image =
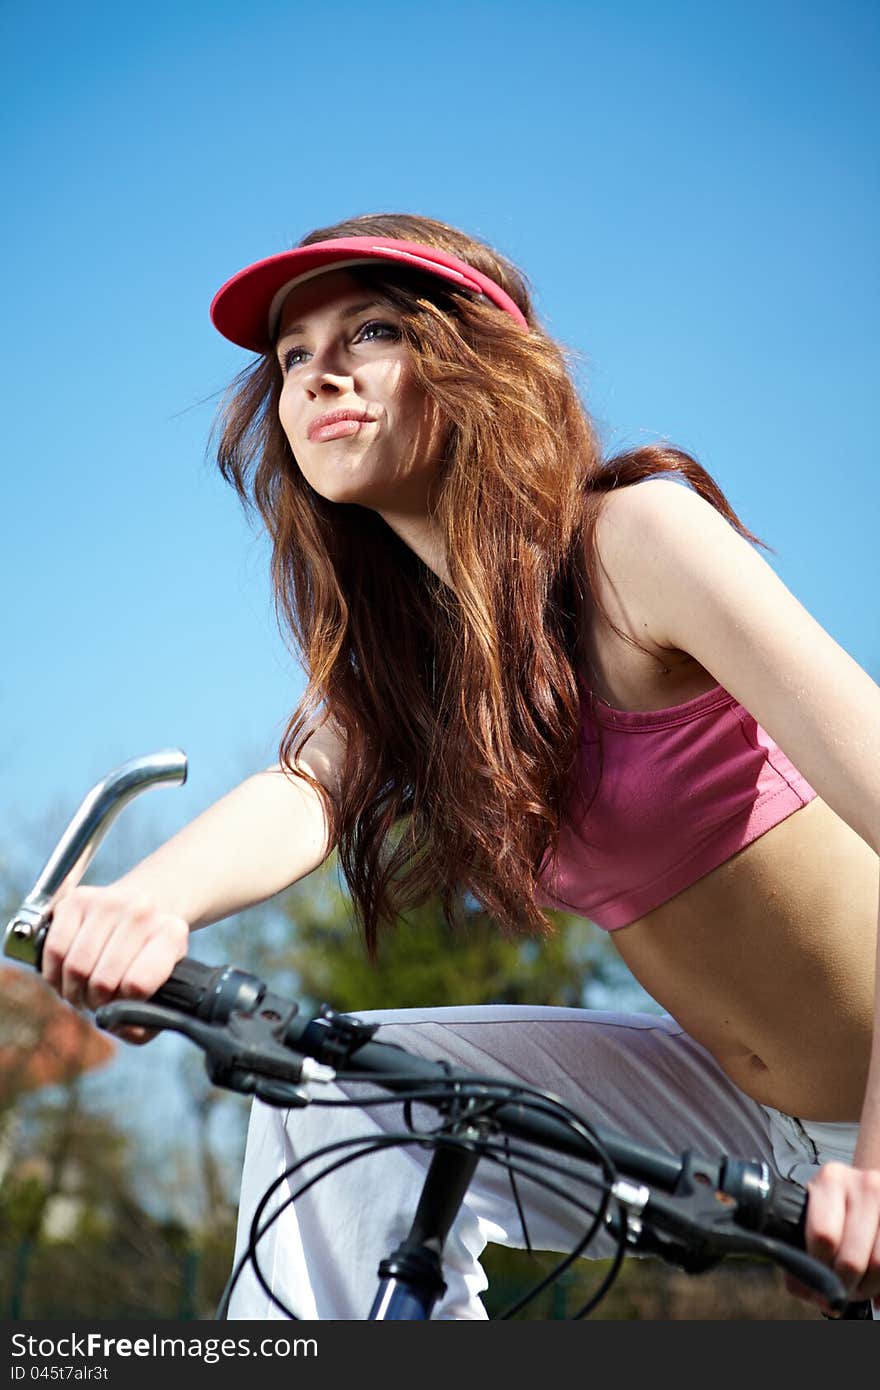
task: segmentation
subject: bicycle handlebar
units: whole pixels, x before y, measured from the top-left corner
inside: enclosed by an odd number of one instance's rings
[[[395,1045],[369,1041],[376,1027],[325,1008],[317,1018],[300,1019],[297,1004],[270,993],[259,978],[229,966],[213,967],[185,957],[150,1002],[118,1001],[99,1009],[96,1020],[105,1027],[128,1023],[180,1030],[205,1049],[212,1081],[254,1094],[273,1104],[303,1104],[309,1098],[296,1088],[301,1080],[330,1080],[340,1063],[389,1090],[405,1092],[418,1083],[448,1099],[450,1088],[487,1087],[487,1080],[413,1056]],[[821,1292],[836,1311],[846,1306],[845,1290],[831,1268],[803,1254],[807,1194],[799,1185],[774,1176],[766,1164],[723,1155],[713,1160],[690,1153],[677,1156],[634,1143],[623,1136],[592,1125],[592,1131],[618,1168],[673,1195],[679,1207],[647,1191],[642,1205],[693,1254],[698,1269],[701,1250],[761,1249]],[[5,928],[4,954],[38,969],[55,899],[63,886],[78,882],[115,816],[138,792],[166,782],[180,786],[186,779],[186,757],[180,749],[169,749],[124,763],[91,789],[77,811],[27,897]],[[492,1105],[493,1118],[504,1132],[595,1162],[595,1149],[566,1122],[509,1098]],[[741,1235],[731,1232],[732,1207]]]
[[[168,982],[148,1001],[214,1024],[225,1024],[236,1014],[248,1016],[258,1009],[282,1019],[281,1044],[326,1066],[365,1074],[390,1090],[407,1090],[416,1082],[438,1083],[445,1088],[452,1081],[472,1081],[472,1073],[418,1057],[393,1044],[370,1041],[375,1027],[325,1008],[317,1017],[301,1019],[296,1005],[269,992],[265,984],[256,977],[228,966],[212,967],[188,958],[178,963]],[[604,1127],[590,1125],[615,1163],[639,1177],[674,1193],[683,1173],[681,1158],[635,1142]],[[755,1178],[763,1224],[791,1240],[803,1226],[807,1192],[799,1185],[777,1177],[771,1184],[769,1178]],[[547,1143],[564,1152],[583,1157],[589,1148],[565,1125],[549,1119],[524,1118],[523,1106],[507,1103],[496,1111],[504,1128],[522,1138]],[[726,1181],[749,1187],[735,1167],[749,1166],[725,1156],[726,1163],[700,1158],[701,1167],[724,1184],[723,1166],[729,1171]],[[114,1005],[109,1005],[99,1012],[102,1022]],[[767,1181],[766,1201],[762,1199],[760,1184]],[[407,1076],[401,1080],[402,1058]]]
[[[773,1259],[823,1295],[836,1312],[847,1307],[846,1292],[833,1270],[804,1252],[805,1189],[772,1173],[767,1164],[722,1154],[713,1159],[690,1151],[677,1155],[641,1145],[616,1132],[591,1123],[586,1136],[550,1111],[561,1103],[549,1095],[543,1112],[524,1100],[505,1098],[517,1086],[470,1074],[446,1064],[417,1057],[397,1045],[371,1040],[378,1026],[325,1008],[317,1017],[300,1018],[297,1004],[272,993],[259,978],[227,966],[213,967],[187,959],[149,1002],[119,1001],[101,1007],[96,1017],[103,1028],[124,1024],[177,1030],[205,1049],[209,1075],[215,1083],[284,1107],[306,1104],[312,1098],[299,1086],[302,1082],[331,1080],[338,1070],[404,1095],[418,1087],[420,1099],[446,1112],[465,1101],[491,1105],[491,1125],[500,1132],[596,1165],[597,1141],[625,1180],[613,1186],[614,1196],[636,1204],[633,1244],[692,1270],[704,1269],[729,1252],[758,1253]]]
[[[78,883],[100,843],[116,816],[134,796],[151,787],[165,783],[181,785],[186,781],[187,759],[181,749],[167,749],[127,761],[91,789],[72,818],[33,887],[7,926],[4,941],[4,954],[40,970],[42,950],[54,901],[62,887]]]
[[[315,1061],[334,1067],[341,1059],[353,1070],[365,1072],[381,1083],[400,1071],[400,1059],[390,1045],[362,1039],[355,1026],[348,1031],[357,1047],[347,1052],[334,1033],[327,1014],[303,1021],[295,1016],[296,1006],[269,993],[265,984],[254,976],[228,966],[215,967],[187,958],[179,962],[168,981],[153,997],[152,1003],[188,1014],[207,1023],[225,1023],[236,1013],[250,1014],[259,1006],[278,1015],[291,1013],[283,1031],[283,1045],[311,1056]],[[802,1186],[760,1170],[766,1167],[725,1155],[720,1164],[705,1158],[699,1160],[704,1173],[711,1174],[715,1188],[735,1197],[749,1210],[756,1229],[802,1244],[807,1195]],[[592,1126],[615,1163],[672,1193],[682,1179],[682,1159],[639,1144],[602,1127]],[[522,1109],[509,1104],[498,1110],[504,1128],[521,1137],[552,1142],[553,1146],[577,1156],[584,1156],[584,1145],[562,1123],[523,1118]],[[411,1078],[440,1083],[468,1074],[406,1054],[406,1068]],[[404,1089],[405,1083],[388,1080],[388,1089]]]

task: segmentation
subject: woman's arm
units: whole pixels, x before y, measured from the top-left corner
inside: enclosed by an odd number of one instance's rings
[[[274,895],[318,866],[330,851],[328,823],[320,793],[303,780],[275,766],[248,778],[121,878],[106,887],[75,886],[58,897],[42,953],[43,977],[73,1005],[94,1009],[118,996],[149,997],[166,981],[177,961],[187,953],[190,931],[233,914]],[[335,798],[345,743],[326,722],[307,742],[297,762]],[[125,1030],[130,1041],[142,1041],[147,1035],[141,1030]]]
[[[330,852],[327,818],[319,793],[302,779],[285,771],[277,764],[246,779],[112,885],[142,893],[186,921],[192,930],[216,922],[278,893],[319,866]],[[307,742],[297,762],[333,795],[337,787],[345,743],[328,721]]]
[[[609,493],[595,533],[601,557],[622,598],[632,603],[654,641],[688,652],[764,727],[826,803],[880,856],[880,688],[797,601],[770,566],[713,506],[693,492],[665,479],[651,479],[638,486]],[[810,1183],[807,1234],[809,1251],[833,1265],[856,1299],[880,1296],[880,973],[878,969],[872,1054],[853,1167],[830,1162]]]

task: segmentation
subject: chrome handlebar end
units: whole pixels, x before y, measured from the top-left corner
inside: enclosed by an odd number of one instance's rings
[[[161,784],[181,785],[186,781],[187,761],[185,753],[179,749],[167,749],[128,761],[112,771],[90,790],[71,820],[33,887],[6,927],[3,948],[5,956],[38,967],[42,943],[41,930],[50,918],[52,906],[61,888],[72,880],[74,885],[79,882],[109,826],[125,805],[140,792]]]

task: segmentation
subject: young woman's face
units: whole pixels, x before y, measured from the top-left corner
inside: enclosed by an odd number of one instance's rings
[[[381,512],[424,514],[442,450],[443,433],[431,402],[415,384],[407,346],[401,336],[399,314],[372,289],[342,270],[326,273],[292,290],[283,307],[276,349],[283,380],[278,416],[301,472],[315,490],[331,502],[359,503]],[[347,413],[350,418],[322,423],[323,417]]]

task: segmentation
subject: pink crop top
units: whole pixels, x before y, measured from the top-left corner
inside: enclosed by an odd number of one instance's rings
[[[601,784],[587,815],[583,813],[594,791],[598,767],[598,739],[588,691],[583,698],[584,720],[576,770],[582,770],[585,802],[576,794],[562,824],[556,860],[542,864],[539,905],[576,912],[608,931],[623,927],[675,896],[818,795],[768,734],[721,685],[682,704],[653,712],[619,711],[596,701],[595,717],[602,726],[603,762]]]

